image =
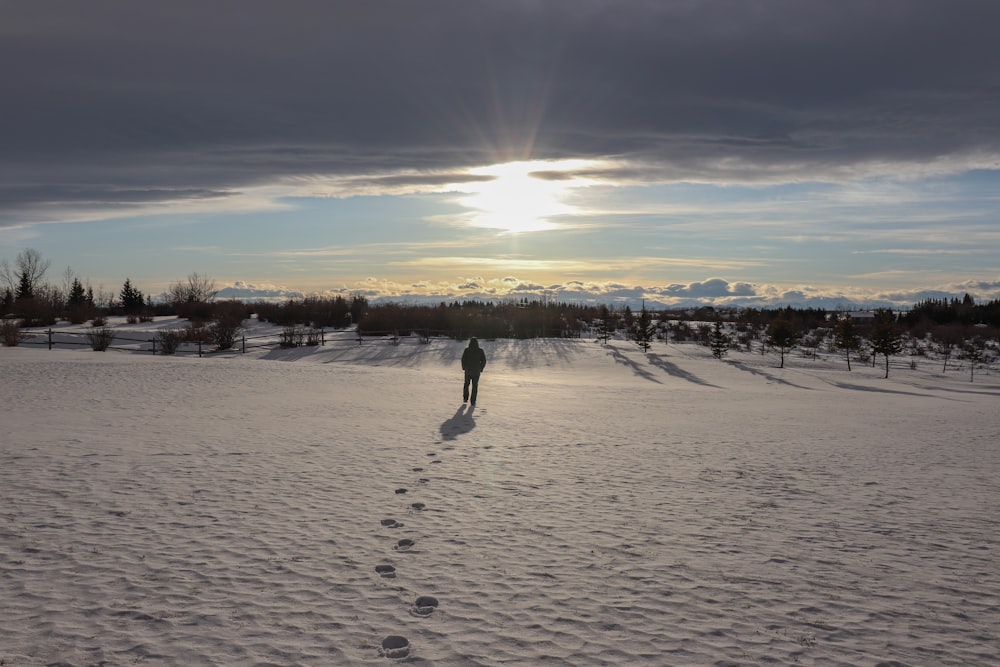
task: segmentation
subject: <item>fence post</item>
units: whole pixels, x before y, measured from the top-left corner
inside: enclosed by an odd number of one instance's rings
[[[156,338],[155,338],[150,339],[150,340],[152,347],[151,351],[155,356],[156,350]]]
[[[242,346],[241,353],[245,354],[246,350],[246,335],[242,336]]]
[[[52,331],[50,327],[47,332],[48,338],[48,349],[51,350],[53,346],[52,335]]]
[[[325,346],[325,329],[321,328],[320,333],[320,338],[321,346]]]
[[[202,356],[202,341],[199,340],[198,343],[198,355],[200,359]]]

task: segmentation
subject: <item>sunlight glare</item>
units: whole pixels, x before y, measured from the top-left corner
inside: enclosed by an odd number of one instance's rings
[[[572,190],[589,185],[590,181],[572,173],[591,165],[587,160],[564,160],[555,162],[535,161],[512,162],[473,169],[472,175],[492,177],[486,181],[464,184],[459,190],[468,194],[460,200],[461,204],[475,211],[470,221],[473,226],[501,230],[506,233],[534,232],[555,229],[560,226],[551,218],[570,214],[577,210],[565,201]],[[548,177],[539,176],[544,172]]]

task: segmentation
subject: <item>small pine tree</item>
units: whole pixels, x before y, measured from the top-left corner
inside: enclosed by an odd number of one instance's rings
[[[34,296],[34,286],[31,280],[30,274],[27,270],[23,270],[20,274],[18,287],[15,296],[15,300],[18,301],[31,300]]]
[[[798,333],[787,319],[780,317],[771,322],[767,332],[767,344],[771,346],[779,349],[780,357],[780,368],[784,367],[785,354],[793,348],[794,348],[798,341]]]
[[[653,327],[652,314],[646,309],[644,301],[639,315],[633,319],[632,334],[637,345],[645,352],[649,350],[655,334]]]
[[[88,300],[88,295],[78,278],[74,278],[67,298],[66,307],[66,316],[69,321],[75,324],[81,324],[92,316],[93,307],[92,303]]]
[[[723,330],[721,320],[716,320],[712,331],[710,335],[710,345],[714,357],[721,360],[727,353],[730,343],[730,338]]]
[[[974,382],[974,374],[976,365],[985,362],[987,358],[986,351],[986,344],[982,337],[977,337],[966,340],[962,343],[962,355],[970,362],[970,382]]]
[[[599,313],[599,317],[596,322],[596,330],[597,340],[606,346],[613,330],[613,324],[611,321],[611,316],[607,306],[601,306]]]
[[[890,357],[902,351],[903,347],[902,336],[896,324],[892,312],[888,310],[880,310],[876,315],[873,328],[871,342],[873,355],[882,354],[885,358],[885,378],[888,378]]]
[[[71,308],[74,307],[86,305],[87,301],[86,293],[78,278],[74,278],[67,299],[67,306]]]
[[[850,315],[845,315],[837,323],[834,342],[836,347],[845,351],[848,370],[851,371],[851,352],[859,349],[861,345],[861,339]]]
[[[142,312],[145,307],[145,300],[142,292],[132,286],[130,279],[126,279],[120,294],[122,307],[126,315],[137,315]]]

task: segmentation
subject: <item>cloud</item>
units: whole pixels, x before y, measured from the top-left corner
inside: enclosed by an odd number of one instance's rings
[[[639,308],[644,304],[652,309],[691,308],[704,306],[769,308],[790,306],[845,310],[879,307],[907,308],[926,299],[961,298],[966,292],[979,302],[1000,299],[1000,281],[973,281],[908,290],[884,291],[861,289],[847,290],[806,285],[750,284],[717,277],[685,284],[655,285],[633,285],[610,281],[605,282],[572,280],[546,285],[512,276],[493,278],[479,276],[455,282],[423,282],[418,285],[396,283],[392,280],[373,278],[320,292],[319,296],[342,296],[361,295],[376,303],[380,301],[435,304],[456,300],[519,300],[523,298],[584,304]]]
[[[814,3],[788,0],[649,3],[630,0],[553,0],[545,3],[387,0],[383,2],[302,0],[290,5],[262,0],[244,0],[227,11],[192,0],[148,4],[114,0],[97,4],[56,1],[8,5],[0,29],[0,59],[19,66],[0,69],[0,87],[8,101],[0,111],[0,226],[43,220],[90,219],[85,213],[200,199],[237,207],[241,192],[277,185],[322,196],[335,183],[334,194],[421,191],[465,178],[470,167],[516,159],[613,158],[599,176],[615,182],[781,183],[805,179],[843,181],[873,176],[911,177],[1000,167],[1000,99],[996,86],[1000,60],[993,32],[1000,19],[1000,3],[939,1]],[[539,170],[537,179],[559,179],[567,176]]]

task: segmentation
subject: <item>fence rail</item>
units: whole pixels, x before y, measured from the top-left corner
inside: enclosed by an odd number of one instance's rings
[[[366,331],[339,329],[332,330],[303,327],[288,327],[281,331],[254,335],[244,335],[237,338],[233,347],[227,350],[218,350],[216,345],[204,340],[181,340],[170,354],[195,354],[200,357],[206,354],[224,351],[245,353],[249,350],[334,345],[358,345],[383,342],[398,345],[402,337],[397,331]],[[94,348],[94,336],[102,336],[102,331],[61,330],[49,328],[42,330],[22,329],[22,338],[19,344],[27,346],[46,346],[50,350],[56,347],[76,346]],[[151,353],[165,353],[162,339],[158,336],[136,337],[135,332],[121,332],[111,329],[103,349]],[[430,338],[448,334],[440,331],[423,331],[416,332],[422,342],[429,342]],[[160,331],[173,331],[184,333],[183,329]]]

